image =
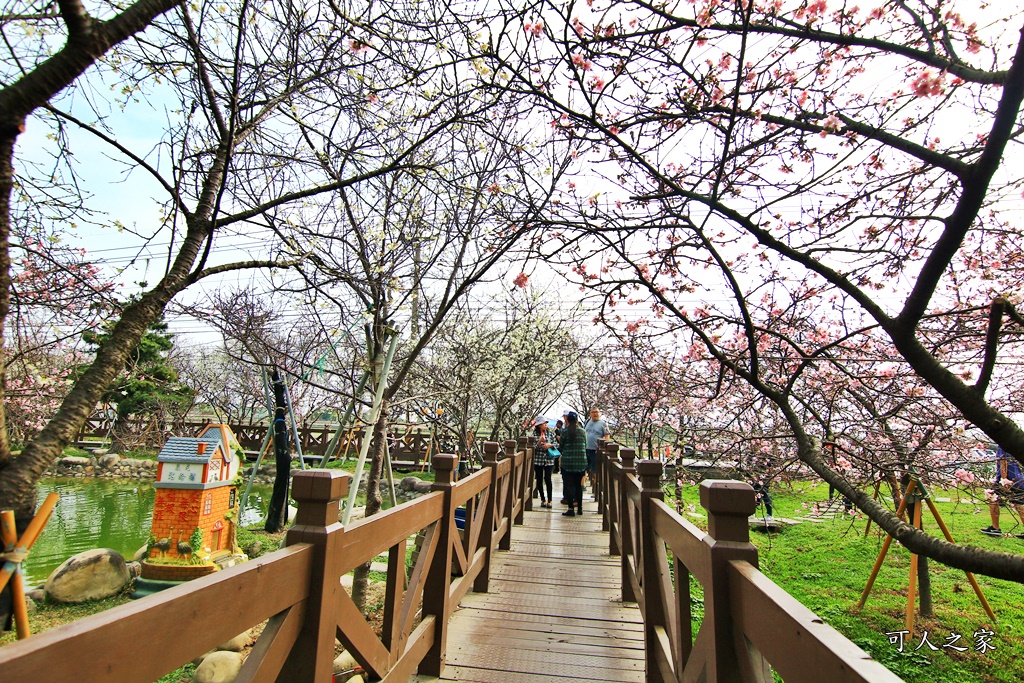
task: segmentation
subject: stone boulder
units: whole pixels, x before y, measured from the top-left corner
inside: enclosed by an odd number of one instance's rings
[[[333,671],[335,674],[353,670],[358,664],[354,657],[346,650],[341,652],[335,659],[333,663]]]
[[[74,456],[66,456],[59,459],[58,464],[65,467],[85,467],[90,465],[91,461],[89,458]]]
[[[236,652],[222,651],[216,651],[204,658],[197,668],[192,677],[192,683],[231,683],[237,678],[243,663],[243,657]]]
[[[418,493],[431,493],[433,484],[431,482],[422,480],[417,482],[414,486],[414,491]]]
[[[244,647],[248,645],[251,639],[251,635],[249,630],[248,630],[236,636],[223,644],[219,645],[217,649],[222,651],[241,652]]]
[[[405,477],[400,481],[399,488],[405,491],[413,491],[417,483],[421,481],[418,477],[409,476]]]
[[[121,456],[117,454],[105,454],[97,457],[97,466],[103,469],[110,469],[117,465],[121,461]]]
[[[256,539],[251,542],[243,549],[246,555],[251,559],[259,557],[264,553],[262,540]]]
[[[130,583],[131,575],[124,558],[112,549],[96,549],[80,553],[68,559],[50,574],[44,587],[48,602],[78,603],[112,596],[120,592]]]

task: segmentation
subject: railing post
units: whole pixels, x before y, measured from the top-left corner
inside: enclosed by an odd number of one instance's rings
[[[453,497],[454,475],[458,460],[456,455],[440,454],[433,458],[432,463],[436,478],[432,490],[444,492],[444,515],[438,524],[438,545],[428,572],[423,595],[422,612],[424,617],[432,614],[435,618],[434,641],[419,667],[419,674],[441,677],[445,666],[448,623],[451,607],[449,590],[451,578],[452,548],[452,537],[456,533]]]
[[[535,476],[534,463],[536,455],[535,449],[538,439],[534,436],[526,437],[528,458],[527,490],[523,492],[525,496],[525,511],[533,511],[533,505],[534,491],[537,484]]]
[[[606,503],[606,511],[602,521],[602,531],[612,531],[613,526],[618,527],[618,502],[616,498],[617,490],[613,478],[617,479],[617,470],[614,463],[618,463],[619,445],[614,443],[607,443],[605,452],[606,482],[607,486]],[[613,556],[618,556],[620,551],[615,533],[609,533],[609,553]]]
[[[516,445],[516,440],[509,439],[504,441],[504,457],[511,460],[508,485],[508,494],[505,500],[504,509],[502,513],[503,519],[509,520],[506,533],[499,542],[499,549],[504,550],[510,550],[511,546],[511,540],[514,523],[513,515],[515,503],[516,491],[516,475],[514,458]]]
[[[704,540],[710,547],[711,582],[704,587],[704,623],[701,630],[709,633],[706,658],[708,683],[724,683],[771,680],[767,664],[753,647],[735,637],[729,597],[728,562],[732,560],[745,560],[756,568],[758,564],[757,548],[749,542],[749,517],[756,509],[754,491],[747,483],[738,481],[704,480],[700,486],[700,500],[708,515],[708,535]]]
[[[482,525],[480,533],[479,546],[486,549],[484,562],[480,572],[474,581],[473,592],[487,592],[489,587],[489,573],[492,559],[496,504],[498,491],[497,482],[497,455],[499,451],[499,445],[494,442],[484,442],[483,447],[483,466],[490,471],[491,479],[488,489],[486,503],[482,511],[483,516]]]
[[[667,680],[660,668],[655,654],[660,645],[658,631],[673,632],[667,621],[668,615],[665,610],[666,600],[663,590],[665,586],[662,582],[663,572],[667,572],[667,559],[663,543],[652,530],[652,501],[665,498],[661,487],[663,464],[656,460],[644,460],[636,465],[641,484],[640,522],[637,531],[640,536],[640,562],[643,591],[642,595],[644,622],[646,683],[662,683]]]
[[[524,517],[525,511],[532,508],[532,455],[529,450],[530,448],[530,437],[519,437],[517,444],[517,452],[523,454],[520,477],[520,492],[521,500],[516,518],[515,523],[521,525],[524,523]]]
[[[311,683],[329,680],[333,672],[334,648],[337,625],[337,606],[341,588],[340,577],[341,565],[339,551],[344,529],[338,520],[340,501],[348,492],[351,475],[337,470],[309,470],[294,473],[292,481],[292,495],[298,505],[295,523],[287,533],[286,544],[309,543],[315,547],[315,557],[304,621],[300,633],[278,680]]]
[[[622,462],[622,467],[619,481],[618,522],[620,541],[622,595],[622,600],[626,602],[637,602],[629,575],[629,557],[633,552],[634,548],[633,537],[633,520],[629,518],[629,501],[626,483],[629,474],[635,474],[635,450],[631,448],[624,448],[620,451]]]

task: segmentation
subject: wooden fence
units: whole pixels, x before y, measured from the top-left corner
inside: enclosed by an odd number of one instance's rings
[[[665,504],[661,487],[662,461],[646,460],[634,465],[634,451],[602,441],[599,449],[598,500],[613,555],[621,555],[623,599],[638,602],[644,621],[647,683],[694,681],[770,683],[773,679],[769,664],[786,683],[849,682],[895,683],[901,680],[758,571],[758,551],[749,541],[749,516],[755,512],[755,493],[745,482],[705,480],[700,486],[700,500],[708,515],[708,532],[704,533]],[[704,615],[695,640],[692,631],[691,575],[701,584],[704,596]]]
[[[390,443],[392,461],[399,466],[417,466],[427,463],[438,451],[429,432],[409,431],[396,434]],[[211,421],[188,420],[184,422],[164,423],[129,421],[133,432],[151,434],[154,445],[159,446],[170,436],[195,436]],[[299,427],[299,441],[303,454],[321,456],[325,454],[337,427],[331,423]],[[229,424],[239,443],[247,451],[258,451],[263,444],[269,427],[264,424]],[[112,424],[111,418],[94,416],[85,421],[74,441],[78,446],[87,446],[94,440],[107,438]],[[365,434],[365,429],[351,430],[351,436],[344,438],[338,451],[338,456],[356,457]]]
[[[520,518],[529,490],[526,485],[533,454],[516,450],[512,440],[499,460],[499,444],[487,444],[484,467],[473,475],[455,482],[456,456],[436,455],[434,492],[343,528],[338,522],[339,501],[346,495],[351,476],[339,471],[316,470],[295,473],[292,493],[299,506],[296,522],[287,535],[287,547],[269,555],[0,648],[0,673],[8,681],[150,683],[247,629],[269,620],[244,664],[238,682],[324,683],[331,680],[336,637],[374,679],[403,682],[418,668],[421,673],[439,675],[444,665],[448,616],[468,590],[487,591],[492,551],[509,545],[515,519]],[[378,638],[340,583],[341,576],[383,553],[388,555],[383,634]],[[406,540],[422,531],[424,540],[414,566],[406,573]],[[462,505],[467,509],[465,528],[460,536],[454,511]]]

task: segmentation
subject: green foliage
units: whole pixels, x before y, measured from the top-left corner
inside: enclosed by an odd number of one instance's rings
[[[101,398],[104,402],[114,404],[119,420],[135,415],[150,415],[169,409],[187,409],[192,402],[193,392],[179,381],[177,372],[167,361],[167,355],[173,346],[173,336],[167,332],[167,324],[159,317],[150,326],[130,355],[124,372],[108,389]],[[97,348],[109,339],[112,326],[108,326],[102,333],[88,330],[83,334],[84,341]]]
[[[188,683],[193,680],[193,676],[196,670],[196,664],[189,663],[169,673],[158,679],[155,683]]]
[[[193,552],[190,558],[190,562],[194,564],[203,564],[203,533],[200,528],[196,527],[190,538],[190,544],[193,548]]]
[[[125,449],[121,454],[126,458],[145,460],[157,460],[159,452],[151,449]]]

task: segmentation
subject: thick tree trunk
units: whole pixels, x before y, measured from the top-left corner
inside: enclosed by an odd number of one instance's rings
[[[921,555],[919,559],[918,569],[919,589],[920,613],[922,617],[934,617],[932,601],[931,586],[928,562],[928,557]]]
[[[282,530],[287,522],[287,505],[290,480],[290,454],[288,442],[287,411],[284,384],[275,366],[272,371],[272,376],[275,399],[274,436],[276,475],[264,529],[269,533],[276,533]]]

